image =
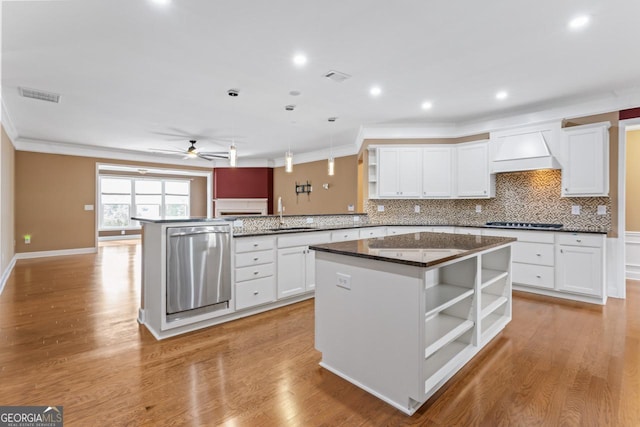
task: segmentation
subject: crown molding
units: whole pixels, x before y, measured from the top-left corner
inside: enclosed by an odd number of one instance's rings
[[[293,160],[294,165],[297,164],[306,163],[328,159],[329,155],[329,149],[325,147],[325,149],[301,153],[298,154],[294,153]],[[334,158],[343,157],[357,154],[357,150],[353,143],[332,148],[332,154]],[[284,160],[284,156],[273,160],[273,167],[283,167],[285,163]]]
[[[0,123],[9,137],[15,147],[15,141],[17,138],[17,132],[10,115],[9,114],[4,101],[4,98],[0,99],[1,112]]]
[[[537,110],[515,114],[480,118],[464,122],[417,125],[413,124],[373,125],[361,126],[356,140],[357,152],[362,146],[365,139],[404,139],[427,138],[457,138],[532,124],[612,112],[640,106],[640,86],[611,92],[598,98],[586,99],[571,104],[558,105]]]

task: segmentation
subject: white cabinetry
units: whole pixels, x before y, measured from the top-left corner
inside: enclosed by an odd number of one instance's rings
[[[256,237],[237,239],[235,246],[235,271],[236,311],[275,301],[276,297],[275,288],[275,258],[274,254],[275,238],[270,236],[268,237]]]
[[[572,127],[563,129],[562,145],[563,149],[562,196],[573,197],[609,196],[609,122]]]
[[[277,264],[277,295],[278,299],[286,298],[307,292],[315,290],[315,252],[309,249],[309,245],[331,242],[331,234],[328,232],[307,232],[288,235],[278,236]]]
[[[453,196],[453,174],[455,146],[434,146],[432,147],[424,147],[422,154],[422,196],[425,198],[449,198]]]
[[[604,296],[604,250],[604,236],[577,234],[569,234],[559,237],[557,248],[557,266],[556,270],[557,282],[557,289],[561,291],[600,297]]]
[[[422,157],[421,148],[402,147],[398,147],[391,148],[383,147],[378,149],[378,195],[381,197],[404,198],[416,198],[421,196],[421,187]]]
[[[457,153],[456,157],[457,167],[456,180],[457,196],[463,198],[487,198],[495,196],[495,175],[491,175],[489,169],[488,142],[485,141],[461,144],[456,147]]]

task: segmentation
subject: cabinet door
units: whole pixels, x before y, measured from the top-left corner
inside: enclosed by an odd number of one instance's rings
[[[396,148],[379,148],[378,153],[378,195],[381,197],[397,197],[399,192],[399,172],[398,168],[399,160],[399,150]]]
[[[609,160],[608,127],[603,124],[595,127],[586,125],[573,128],[563,129],[563,159],[564,163],[562,173],[562,196],[609,196],[609,172],[608,168]]]
[[[399,196],[403,198],[416,198],[421,196],[422,182],[422,148],[403,148],[399,150],[398,159],[399,162],[398,167],[399,174],[398,183]]]
[[[315,251],[306,249],[305,258],[305,277],[306,289],[307,291],[314,290],[316,285],[315,274]]]
[[[305,272],[306,262],[305,253],[308,247],[294,247],[278,250],[277,281],[277,288],[278,298],[284,298],[304,292],[306,289],[306,277]]]
[[[556,267],[556,290],[602,297],[604,284],[602,251],[601,248],[585,247],[562,245],[558,245],[556,257],[557,262]]]
[[[453,195],[452,188],[453,147],[436,147],[432,148],[423,148],[423,167],[422,196],[429,198],[437,198],[450,197]]]
[[[484,142],[460,146],[457,147],[457,195],[460,197],[477,197],[481,198],[493,196],[493,190],[490,186],[491,183],[489,171],[488,154],[488,144]]]

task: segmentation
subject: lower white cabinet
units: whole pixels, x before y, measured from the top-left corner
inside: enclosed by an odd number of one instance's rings
[[[236,239],[234,261],[235,305],[236,311],[276,301],[275,262],[274,250],[275,246],[275,238],[270,236],[258,236]]]
[[[277,298],[285,298],[315,289],[315,252],[309,250],[308,246],[294,247],[279,249],[277,259]]]
[[[556,288],[561,291],[582,294],[592,296],[602,297],[604,292],[603,255],[602,248],[596,247],[571,246],[561,244],[557,246],[557,260],[556,273],[557,279]]]
[[[236,283],[236,309],[239,310],[275,301],[275,289],[274,276],[246,281]]]

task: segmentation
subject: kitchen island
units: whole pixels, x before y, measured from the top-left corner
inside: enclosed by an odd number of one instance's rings
[[[410,415],[415,411],[511,321],[511,244],[516,240],[511,238],[476,236],[436,233],[415,233],[403,235],[309,246],[316,251],[316,349],[323,353],[320,365]]]

